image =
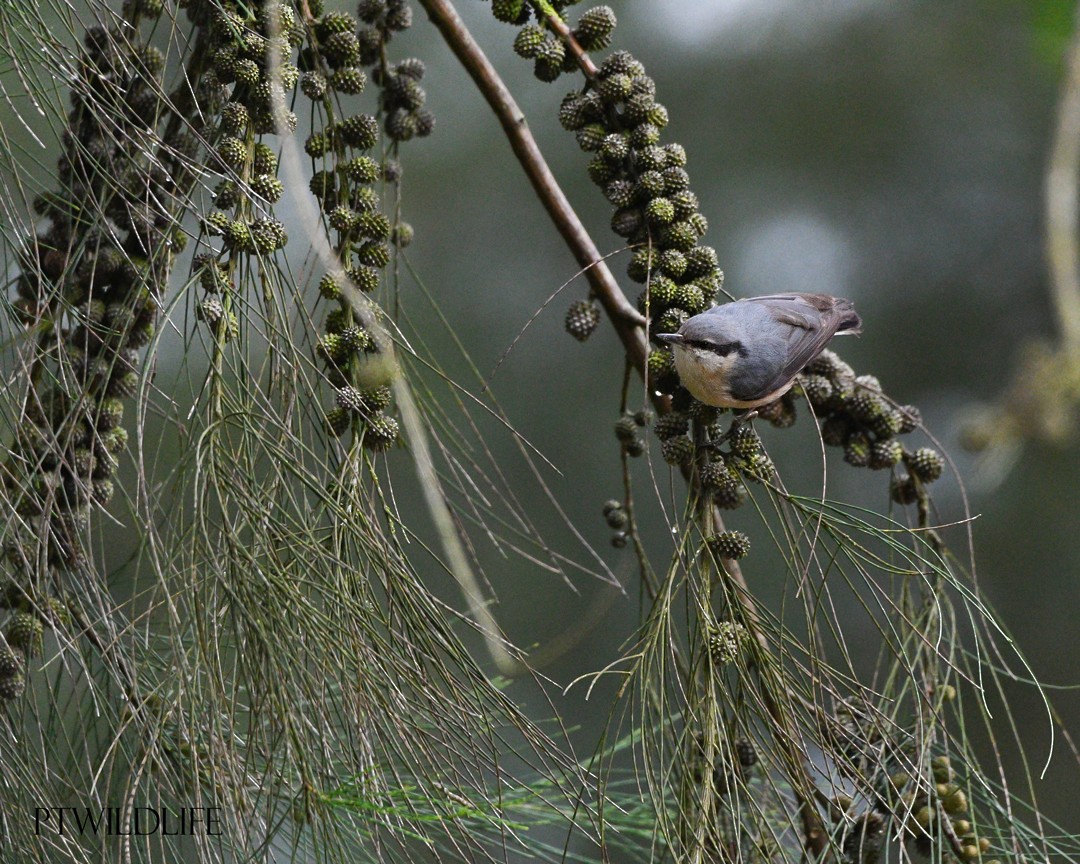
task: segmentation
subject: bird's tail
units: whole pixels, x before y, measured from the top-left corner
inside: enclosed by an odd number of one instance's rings
[[[861,332],[862,322],[860,316],[857,314],[851,301],[844,299],[838,298],[835,306],[835,310],[840,317],[840,323],[836,331],[836,335],[857,335]]]

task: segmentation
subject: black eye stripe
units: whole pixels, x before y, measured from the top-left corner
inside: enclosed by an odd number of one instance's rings
[[[741,343],[737,342],[725,343],[716,343],[705,340],[688,340],[688,344],[698,349],[710,351],[724,358],[733,352],[744,353]]]

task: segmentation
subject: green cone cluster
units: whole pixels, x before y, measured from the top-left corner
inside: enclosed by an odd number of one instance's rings
[[[249,5],[238,3],[210,4],[203,0],[189,4],[188,14],[206,26],[213,44],[211,78],[220,97],[212,167],[224,176],[214,189],[214,209],[203,219],[206,235],[221,238],[222,247],[194,257],[194,270],[204,294],[196,307],[196,315],[222,343],[240,335],[234,274],[248,256],[269,256],[286,245],[288,239],[282,222],[273,216],[272,209],[285,190],[277,176],[278,160],[274,150],[258,138],[271,134],[289,135],[296,130],[297,118],[289,107],[300,73],[292,61],[305,32],[297,10],[287,2]]]
[[[631,262],[630,276],[654,289],[641,295],[642,311],[653,316],[653,331],[660,315],[669,310],[672,316],[692,314],[709,306],[721,282],[713,251],[696,247],[708,224],[697,209],[697,200],[689,188],[685,151],[675,143],[660,147],[660,133],[667,124],[667,110],[655,100],[655,82],[645,74],[644,67],[625,52],[615,52],[600,65],[598,74],[581,89],[565,96],[558,117],[565,128],[576,133],[581,149],[594,154],[588,173],[616,208],[611,227],[631,243],[645,247]],[[523,26],[513,43],[517,54],[534,62],[534,74],[543,81],[553,81],[563,73],[579,69],[579,58],[551,27],[547,18],[541,15],[531,24],[529,3],[512,0],[492,0],[495,18]],[[586,9],[571,32],[577,47],[587,52],[606,49],[617,21],[609,5]],[[575,303],[567,313],[566,330],[581,341],[589,336],[600,319],[592,299]],[[672,365],[653,376],[674,384]],[[677,462],[683,455],[674,444],[667,459]],[[568,3],[552,3],[558,15]],[[667,280],[653,286],[653,275]]]
[[[492,7],[495,17],[507,23],[523,25],[514,42],[514,50],[519,56],[534,61],[534,74],[541,81],[552,82],[565,72],[575,71],[579,66],[578,58],[550,27],[550,23],[538,12],[536,23],[529,23],[531,15],[528,3],[515,0],[493,0]],[[587,52],[605,49],[611,41],[611,35],[617,23],[614,11],[608,6],[596,6],[585,11],[572,31],[572,35],[580,48]],[[551,5],[556,14],[561,14],[565,8],[577,0],[570,2],[555,2]]]
[[[849,860],[872,863],[878,861],[884,836],[900,836],[908,851],[918,857],[963,862],[988,860],[992,844],[973,824],[968,796],[948,755],[930,755],[889,721],[883,724],[854,702],[841,700],[822,729],[838,768],[861,788],[872,786],[858,803],[846,794],[835,797],[832,814]]]
[[[25,588],[10,581],[0,593],[0,607],[12,611],[3,630],[4,639],[0,647],[0,699],[7,700],[17,699],[24,693],[26,685],[27,661],[40,655],[42,651],[46,626],[56,628],[67,627],[70,623],[70,615],[64,603],[56,597],[45,597],[36,603],[31,602]],[[11,567],[19,563],[19,551],[10,543],[5,552],[6,563]]]
[[[833,352],[826,350],[807,366],[799,378],[798,388],[808,401],[821,422],[822,439],[826,445],[843,448],[845,461],[854,466],[877,470],[890,469],[895,471],[890,488],[891,499],[900,504],[911,504],[926,497],[925,487],[941,476],[945,460],[935,449],[925,447],[910,451],[902,444],[898,437],[916,429],[922,420],[916,406],[897,406],[883,393],[880,383],[873,375],[859,375]],[[794,414],[793,401],[790,410]]]
[[[761,439],[750,425],[737,425],[727,434],[724,446],[710,445],[708,460],[700,465],[699,477],[702,488],[710,495],[713,504],[723,509],[736,509],[744,504],[748,498],[746,482],[767,482],[773,477],[774,465],[764,450]],[[691,421],[695,420],[704,426],[708,437],[715,443],[725,437],[716,410],[695,401],[689,405],[690,411],[673,410],[657,419],[654,430],[663,443],[664,453],[676,447],[693,455],[692,441],[688,435]],[[729,558],[741,557],[749,552],[747,544],[741,555],[723,555]]]
[[[741,559],[750,553],[750,539],[745,533],[738,531],[725,531],[707,538],[706,544],[711,551],[723,558],[733,560]]]
[[[613,531],[611,542],[614,547],[621,548],[625,546],[629,538],[630,519],[621,502],[612,499],[604,503],[602,512],[607,524]]]
[[[708,636],[709,651],[713,661],[718,667],[734,662],[745,645],[748,635],[743,625],[732,621],[724,621],[717,624],[710,632]]]
[[[582,149],[593,154],[588,173],[614,207],[611,226],[616,233],[638,248],[627,265],[629,278],[646,286],[638,299],[639,309],[650,318],[651,332],[658,332],[662,320],[667,328],[712,306],[723,280],[713,248],[699,244],[708,223],[698,209],[698,199],[691,190],[684,149],[676,143],[661,144],[661,134],[667,123],[667,110],[655,100],[655,84],[638,61],[621,50],[604,59],[596,78],[581,91],[568,94],[560,106],[560,122],[575,134]],[[679,401],[686,406],[691,399],[680,386],[668,350],[661,345],[649,357],[650,384],[663,392],[679,393]]]
[[[23,695],[26,686],[25,669],[25,658],[22,652],[8,645],[0,646],[0,700],[9,701],[17,699]]]
[[[633,413],[625,412],[616,423],[614,429],[615,435],[622,447],[623,452],[632,457],[639,457],[644,453],[645,447],[644,441],[639,433],[652,420],[652,412],[644,409]]]
[[[594,299],[589,299],[574,301],[568,309],[565,320],[565,330],[578,341],[586,341],[598,327],[601,315],[599,306]]]
[[[335,237],[334,247],[343,269],[326,273],[319,282],[319,294],[331,304],[316,348],[335,393],[335,404],[325,413],[328,432],[339,437],[353,429],[370,449],[383,450],[398,440],[398,422],[388,413],[392,399],[384,377],[367,374],[378,365],[379,346],[354,307],[358,292],[372,295],[382,284],[382,272],[393,259],[393,246],[401,250],[413,240],[412,226],[383,214],[382,188],[396,191],[402,168],[394,157],[401,142],[431,134],[435,118],[425,107],[426,95],[421,83],[426,67],[416,57],[391,62],[386,49],[395,34],[411,26],[413,10],[405,0],[360,0],[357,18],[345,12],[327,11],[314,23],[315,42],[301,53],[301,90],[319,105],[325,120],[323,128],[314,130],[305,143],[305,152],[317,163],[310,186]],[[341,97],[362,93],[369,78],[379,89],[379,116],[357,113],[335,121]],[[380,140],[380,126],[393,144],[385,157],[374,152]]]
[[[24,402],[24,416],[0,470],[4,491],[23,521],[10,525],[8,540],[13,549],[40,543],[51,567],[72,568],[83,562],[82,533],[93,505],[108,505],[114,494],[113,476],[127,441],[123,400],[134,394],[140,383],[138,352],[154,339],[160,300],[174,257],[187,243],[176,218],[192,178],[185,165],[192,152],[190,139],[158,131],[176,121],[161,90],[164,55],[140,39],[139,25],[158,8],[152,3],[128,3],[124,7],[125,20],[112,29],[96,26],[86,31],[56,172],[57,188],[35,198],[34,208],[47,224],[22,247],[13,306],[34,342],[34,361]],[[21,584],[38,571],[39,554],[16,555],[15,580]]]

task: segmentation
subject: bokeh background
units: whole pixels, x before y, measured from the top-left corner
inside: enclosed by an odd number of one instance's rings
[[[959,447],[960,429],[975,405],[999,398],[1026,342],[1056,337],[1044,257],[1043,186],[1063,55],[1074,14],[1070,3],[885,0],[630,0],[612,4],[620,19],[613,47],[629,50],[645,64],[672,119],[663,140],[681,142],[689,152],[689,171],[731,292],[738,296],[782,290],[824,291],[854,299],[865,321],[864,336],[836,346],[859,371],[878,374],[888,394],[921,407],[928,427],[955,460],[966,487],[980,585],[1043,682],[1068,723],[1080,719],[1080,629],[1076,625],[1080,601],[1080,460],[1075,446],[1027,446],[1007,459],[977,461]],[[562,331],[565,308],[588,291],[581,278],[566,287],[515,345],[491,384],[513,424],[553,463],[543,477],[573,525],[628,588],[623,596],[585,573],[565,579],[519,559],[479,551],[498,602],[496,616],[514,642],[535,648],[544,673],[561,686],[614,660],[639,619],[639,599],[629,551],[612,549],[599,508],[619,491],[618,449],[610,427],[618,415],[623,366],[620,345],[605,327],[582,346]],[[431,27],[415,26],[400,47],[425,57],[430,105],[440,119],[435,136],[408,149],[405,215],[418,230],[410,259],[482,372],[492,369],[532,315],[577,269],[517,166],[494,118]],[[514,92],[559,179],[604,253],[621,248],[608,226],[610,208],[585,174],[587,158],[555,120],[568,81],[542,85],[509,49],[515,30],[492,20],[486,3],[462,0],[459,10]],[[765,441],[788,485],[819,490],[823,469],[818,447],[804,421],[790,433],[763,427]],[[1060,737],[1056,756],[1035,789],[1048,817],[1080,831],[1080,776]],[[828,495],[884,510],[887,506],[886,478],[850,468],[829,452]],[[607,719],[611,687],[599,687],[588,701],[582,684],[557,700],[586,750]],[[1030,687],[1013,693],[1016,727],[1039,771],[1051,745],[1047,713]],[[508,435],[488,438],[512,485],[524,491],[534,484]],[[598,568],[554,513],[538,514],[546,540],[576,560]],[[934,486],[942,522],[964,518],[962,487],[952,478]],[[646,495],[653,480],[676,501],[682,483],[670,480],[653,443],[654,478],[640,465],[638,480]],[[766,601],[775,594],[769,570],[750,559],[747,579]],[[670,544],[662,518],[645,525],[649,547],[661,556]],[[626,252],[611,264],[632,300],[640,287],[625,278]],[[852,632],[852,653],[874,648],[873,632]],[[435,316],[413,303],[414,326],[437,328]],[[731,526],[753,532],[752,515],[734,515]],[[1018,770],[1020,757],[1006,747],[1005,764]],[[1007,742],[1009,718],[998,717]],[[962,530],[948,538],[963,547]]]
[[[738,296],[792,290],[825,292],[853,298],[865,322],[864,335],[835,346],[858,371],[876,373],[891,397],[920,406],[928,428],[954,458],[965,487],[950,477],[934,485],[942,523],[970,515],[979,583],[1073,731],[1080,731],[1080,548],[1080,463],[1076,442],[1055,448],[1033,444],[988,465],[959,448],[960,429],[974,406],[999,398],[1026,343],[1056,338],[1044,256],[1044,179],[1064,49],[1074,21],[1072,3],[1044,0],[612,0],[620,21],[612,47],[629,50],[644,64],[672,118],[663,140],[684,144],[692,186],[711,225],[704,241],[716,247],[729,291]],[[619,415],[624,366],[620,344],[606,325],[582,345],[562,329],[566,307],[588,289],[516,162],[496,120],[440,38],[417,9],[416,23],[393,47],[426,60],[428,103],[439,121],[434,136],[406,145],[403,217],[417,229],[399,294],[408,333],[420,334],[446,371],[477,393],[481,387],[453,343],[459,339],[516,429],[549,461],[533,460],[550,500],[511,435],[490,419],[478,421],[486,445],[546,542],[566,562],[561,574],[479,540],[476,548],[500,624],[514,642],[532,651],[549,683],[544,694],[528,679],[508,686],[537,720],[558,709],[584,757],[605,725],[615,682],[602,682],[588,699],[585,685],[562,688],[618,658],[642,613],[632,554],[612,547],[600,507],[620,492],[620,462],[612,425]],[[510,48],[516,30],[492,20],[487,2],[458,0],[459,11],[512,89],[558,178],[633,301],[640,287],[624,277],[628,254],[608,227],[610,207],[586,176],[587,157],[556,121],[559,101],[577,80],[542,84]],[[847,467],[833,451],[824,462],[806,417],[793,431],[761,426],[765,442],[789,487],[818,493],[826,475],[829,497],[886,510],[887,477]],[[673,543],[659,505],[675,507],[683,487],[663,463],[653,440],[651,457],[635,464],[646,546],[662,562]],[[1035,788],[1047,817],[1080,832],[1080,771],[1059,737],[1057,754]],[[999,717],[1006,742],[1013,722],[1039,772],[1052,742],[1046,712],[1033,688],[1015,688],[1012,718]],[[197,381],[195,360],[178,370],[185,341],[178,335],[162,345],[156,386]],[[764,604],[779,597],[779,578],[766,555],[747,559],[747,578]],[[425,519],[404,452],[396,453],[400,506]],[[874,633],[855,626],[848,636],[852,653],[875,650]],[[465,605],[446,573],[432,565],[431,576],[449,602]],[[194,329],[189,302],[177,305],[173,320],[179,331]],[[739,513],[730,526],[753,532],[753,515]],[[1019,756],[1010,748],[1001,754],[1008,767],[1019,770]],[[962,550],[967,536],[958,527],[947,536]],[[631,407],[639,407],[644,394],[635,379]],[[522,335],[527,321],[565,285]],[[5,132],[23,134],[5,114]]]

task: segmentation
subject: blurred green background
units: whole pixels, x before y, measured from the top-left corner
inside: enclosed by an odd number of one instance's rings
[[[783,290],[823,291],[854,299],[865,321],[864,336],[835,346],[859,371],[877,374],[889,395],[921,406],[928,427],[956,460],[967,486],[980,584],[1044,683],[1068,688],[1078,682],[1080,460],[1075,449],[1026,448],[1008,472],[981,470],[958,445],[959,426],[971,405],[998,397],[1025,341],[1054,336],[1043,250],[1043,182],[1064,48],[1074,14],[1070,3],[831,0],[631,0],[612,4],[620,19],[613,47],[629,50],[643,62],[672,118],[663,140],[682,142],[689,154],[688,168],[731,292],[737,296]],[[584,621],[585,637],[541,669],[561,686],[614,660],[638,621],[638,595],[631,553],[610,548],[600,507],[619,492],[618,449],[610,427],[618,415],[623,366],[620,345],[605,327],[582,346],[562,331],[565,309],[588,290],[580,278],[563,291],[518,342],[492,383],[513,424],[558,468],[543,475],[572,523],[628,588],[621,596],[586,575],[572,575],[574,591],[557,575],[480,547],[501,623],[515,642],[544,651],[564,630]],[[491,370],[534,311],[577,270],[526,182],[494,118],[444,45],[419,16],[396,49],[424,57],[430,69],[424,82],[439,123],[433,138],[407,147],[404,215],[418,230],[409,257],[482,371]],[[608,226],[610,208],[585,174],[586,157],[554,118],[570,80],[542,85],[510,48],[515,30],[492,20],[486,3],[464,0],[456,5],[515,93],[557,176],[604,253],[621,248]],[[818,447],[806,422],[788,432],[762,427],[763,436],[789,487],[818,490],[823,472]],[[1049,817],[1080,831],[1080,776],[1059,738],[1057,757],[1035,789]],[[829,452],[828,494],[883,510],[887,505],[886,478],[851,469]],[[581,685],[557,701],[586,751],[606,720],[612,687],[600,687],[587,702]],[[1051,743],[1047,716],[1032,690],[1017,689],[1014,721],[1038,771]],[[488,442],[516,492],[536,488],[507,435],[492,434]],[[578,561],[593,564],[554,515],[533,512],[546,539]],[[941,521],[963,518],[961,487],[948,477],[934,486]],[[750,584],[768,600],[778,580],[752,556],[745,567]],[[406,283],[402,299],[418,331],[438,325]],[[646,538],[660,561],[670,545],[655,507]],[[1067,723],[1080,717],[1080,695],[1069,689],[1052,694]],[[683,487],[670,481],[653,443],[653,466],[670,506]],[[611,265],[632,301],[640,288],[626,279],[624,252]],[[873,633],[850,632],[853,653],[874,648]],[[730,526],[753,532],[754,514],[738,512]],[[639,493],[647,497],[651,480],[643,463],[638,466]],[[543,700],[523,688],[517,694],[543,715]],[[963,551],[964,532],[954,530],[948,539]],[[1004,752],[1006,765],[1018,769],[1016,753]],[[1007,742],[1009,717],[996,717]]]
[[[891,397],[920,406],[928,427],[956,460],[970,506],[979,584],[1045,684],[1074,732],[1080,725],[1080,629],[1076,625],[1080,602],[1080,459],[1075,448],[1026,447],[1008,470],[987,471],[958,446],[960,424],[972,405],[998,397],[1025,342],[1055,336],[1043,249],[1043,184],[1064,47],[1072,26],[1073,5],[1065,2],[996,0],[614,0],[620,22],[612,47],[629,50],[645,64],[672,119],[663,139],[685,145],[692,186],[711,225],[705,241],[717,249],[728,289],[737,296],[791,290],[828,292],[853,299],[864,319],[864,336],[835,346],[858,371],[876,373]],[[552,463],[539,471],[565,518],[545,499],[511,436],[491,419],[478,421],[492,456],[546,541],[569,560],[623,582],[625,594],[571,565],[565,576],[495,548],[475,531],[476,551],[494,596],[496,617],[514,643],[536,650],[550,697],[586,757],[607,720],[614,682],[603,682],[587,700],[583,684],[560,695],[570,681],[615,661],[634,632],[641,609],[632,554],[611,547],[601,504],[620,493],[619,453],[611,427],[618,416],[624,369],[620,344],[605,325],[584,345],[563,331],[565,309],[588,290],[578,278],[528,328],[491,383],[512,424]],[[392,43],[396,56],[420,55],[429,67],[424,83],[439,125],[431,138],[406,144],[403,216],[417,231],[408,259],[481,372],[488,374],[536,310],[578,270],[528,185],[494,117],[419,8],[414,27]],[[580,78],[542,84],[509,48],[516,30],[492,20],[487,2],[458,0],[459,11],[511,87],[554,171],[603,252],[617,252],[623,242],[608,230],[610,207],[586,176],[587,157],[555,120],[560,99]],[[634,465],[647,545],[659,564],[672,542],[652,485],[654,481],[670,513],[683,493],[651,441],[651,458]],[[759,427],[788,487],[819,492],[823,470],[818,444],[806,419],[791,431]],[[447,372],[468,384],[469,368],[410,275],[404,275],[400,297],[408,334],[421,334]],[[1080,773],[1059,737],[1057,755],[1035,789],[1047,816],[1080,832]],[[1050,746],[1050,724],[1035,692],[1017,687],[1013,717],[997,717],[1006,742],[1014,725],[1039,770]],[[887,477],[850,468],[828,453],[828,496],[885,510]],[[781,576],[755,554],[746,563],[747,580],[765,603],[778,597]],[[962,487],[948,476],[933,487],[942,523],[964,518]],[[395,453],[401,506],[424,518],[405,454]],[[199,376],[174,370],[182,349],[178,335],[163,346],[157,386]],[[511,690],[535,718],[550,717],[551,707],[532,683],[518,682]],[[859,624],[848,635],[852,654],[875,650],[874,633]],[[465,606],[446,573],[432,566],[432,580],[455,606]],[[610,262],[632,301],[640,288],[625,278],[626,251]],[[738,511],[730,526],[754,533],[755,515]],[[195,327],[182,303],[172,320],[185,334]],[[965,533],[953,529],[948,540],[963,552]],[[1015,752],[1001,753],[1008,768],[1019,769]],[[632,407],[644,396],[635,378]]]

